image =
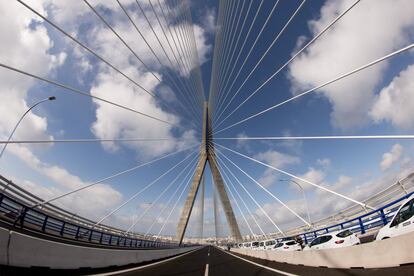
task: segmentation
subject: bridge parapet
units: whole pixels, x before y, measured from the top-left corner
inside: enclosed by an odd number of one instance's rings
[[[414,232],[393,238],[349,247],[333,249],[303,251],[283,252],[265,250],[257,251],[249,249],[232,249],[232,251],[238,253],[249,256],[272,261],[283,262],[291,264],[319,267],[338,268],[373,268],[394,267],[402,265],[414,263],[414,255],[412,249],[414,242]]]
[[[0,264],[4,265],[20,267],[46,267],[54,269],[102,268],[112,266],[119,266],[131,264],[136,264],[168,257],[184,253],[196,249],[197,247],[156,248],[144,248],[132,250],[130,249],[119,249],[101,248],[81,246],[42,239],[9,230],[0,227]]]
[[[84,245],[102,247],[125,248],[172,248],[179,247],[177,243],[167,241],[150,239],[138,234],[130,233],[125,235],[125,231],[107,226],[96,226],[94,222],[67,212],[59,207],[52,205],[46,205],[41,209],[32,207],[42,200],[22,189],[10,181],[0,176],[0,185],[3,186],[3,191],[7,188],[5,192],[0,192],[0,220],[6,228],[12,229],[17,227],[35,234],[41,234],[46,238],[51,237],[66,242],[76,243],[80,245]]]

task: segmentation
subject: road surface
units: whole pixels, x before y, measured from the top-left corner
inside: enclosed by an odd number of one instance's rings
[[[342,275],[373,275],[377,276],[386,275],[414,275],[414,265],[393,268],[379,269],[337,269],[319,268],[291,265],[283,263],[272,262],[250,257],[235,254],[233,255],[212,246],[208,246],[185,255],[158,264],[154,263],[148,266],[145,266],[133,271],[125,272],[117,275],[172,275],[205,276],[209,275],[213,276],[217,276],[221,275],[226,276],[250,275],[254,276],[281,275]],[[242,259],[235,257],[240,256]]]
[[[356,275],[360,275],[364,276],[368,275],[383,276],[414,275],[414,264],[400,267],[380,269],[334,269],[309,267],[292,265],[263,260],[255,258],[227,252],[212,246],[208,246],[193,251],[159,261],[138,265],[131,265],[122,268],[116,267],[105,269],[60,270],[52,270],[44,268],[17,268],[0,266],[0,276],[19,275],[97,275],[105,276],[112,275],[133,276],[131,275],[146,276],[171,275],[204,276],[257,276],[280,275],[303,275],[310,276],[331,275],[335,276]]]

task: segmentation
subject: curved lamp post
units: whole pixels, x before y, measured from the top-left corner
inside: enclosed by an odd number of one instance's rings
[[[0,160],[5,150],[13,135],[19,125],[23,119],[33,108],[42,103],[48,101],[52,101],[56,99],[56,97],[54,96],[52,96],[45,99],[39,101],[32,105],[21,117],[15,126],[10,135],[0,154]]]
[[[312,225],[310,214],[308,203],[305,192],[303,188],[299,183],[292,179],[279,179],[279,181],[284,182],[292,182],[296,184],[300,189],[302,193],[304,200],[307,212],[308,222]]]

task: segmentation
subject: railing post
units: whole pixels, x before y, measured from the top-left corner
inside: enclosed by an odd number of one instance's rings
[[[340,227],[342,229],[344,229],[344,226],[341,222]]]
[[[361,218],[360,216],[358,219],[361,230],[361,234],[364,234],[365,233],[365,229]]]
[[[63,236],[64,231],[66,223],[64,220],[60,231],[60,236]]]
[[[304,240],[306,245],[308,243],[306,233],[304,235]]]
[[[78,239],[79,238],[80,226],[78,226],[77,229],[76,236],[75,234],[75,239]]]
[[[110,234],[109,241],[109,245],[112,245],[112,234]]]
[[[381,218],[384,225],[386,225],[388,222],[383,209],[381,209],[380,212]]]
[[[46,215],[42,225],[42,232],[45,232],[45,228],[46,228],[47,221],[49,217]]]
[[[92,239],[92,237],[93,231],[91,228],[88,239],[89,241],[90,243]]]
[[[103,234],[103,232],[100,233],[100,238],[99,243],[102,244]]]

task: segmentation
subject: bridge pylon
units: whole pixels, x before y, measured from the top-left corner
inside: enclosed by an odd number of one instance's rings
[[[241,241],[242,239],[240,231],[228,196],[224,184],[223,179],[219,170],[213,143],[212,142],[213,136],[207,101],[204,104],[203,118],[202,141],[200,149],[200,155],[193,180],[177,227],[176,238],[180,245],[183,239],[194,204],[197,193],[200,186],[201,180],[205,170],[206,163],[209,163],[212,173],[213,179],[215,184],[225,213],[226,219],[229,225],[232,237],[237,241]]]

